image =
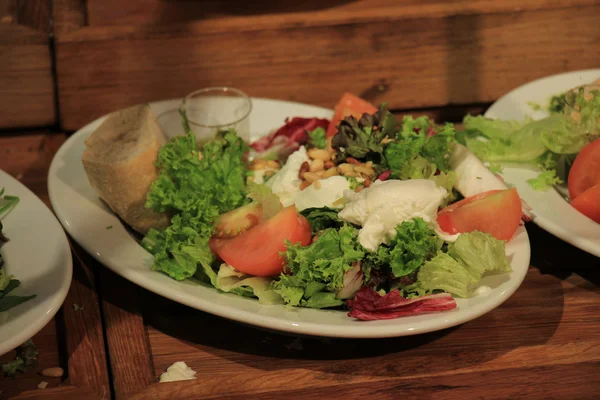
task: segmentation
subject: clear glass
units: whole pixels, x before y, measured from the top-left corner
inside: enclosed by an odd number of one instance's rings
[[[242,139],[248,143],[250,134],[249,129],[249,116],[252,109],[252,103],[250,98],[242,91],[238,89],[229,87],[208,87],[193,92],[187,95],[184,100],[182,106],[184,108],[192,130],[196,136],[198,145],[200,146],[214,137],[219,130],[234,128]]]
[[[175,108],[163,112],[156,117],[157,121],[166,137],[169,139],[175,136],[180,136],[185,134],[185,133],[180,112],[180,108]]]

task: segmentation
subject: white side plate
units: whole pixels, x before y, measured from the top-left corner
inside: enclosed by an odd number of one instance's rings
[[[119,220],[100,200],[89,184],[81,163],[81,158],[85,140],[102,121],[99,119],[79,130],[61,147],[51,165],[48,180],[51,203],[65,228],[79,244],[106,266],[127,279],[159,295],[200,310],[241,322],[267,328],[301,334],[337,337],[364,338],[387,337],[417,334],[447,328],[473,319],[494,309],[507,299],[520,285],[528,269],[530,257],[529,241],[526,230],[521,226],[506,249],[512,261],[513,273],[486,277],[481,283],[494,289],[485,295],[465,299],[457,299],[457,309],[447,312],[401,318],[392,320],[367,322],[354,320],[341,311],[296,308],[291,310],[284,306],[263,306],[254,300],[230,294],[223,294],[212,288],[187,281],[177,282],[160,273],[150,271],[152,257],[131,236]],[[250,119],[250,131],[253,139],[281,126],[286,118],[296,116],[330,118],[332,114],[330,110],[297,103],[255,98]],[[180,100],[171,100],[150,104],[156,114],[179,105]]]
[[[587,252],[600,257],[600,225],[585,216],[570,206],[556,190],[538,191],[533,190],[526,181],[538,175],[533,169],[521,168],[504,168],[503,177],[507,183],[515,186],[521,196],[533,209],[533,222],[557,237]],[[592,82],[600,77],[600,69],[577,71],[547,77],[526,84],[513,90],[495,102],[484,115],[490,118],[510,120],[521,120],[529,116],[539,120],[547,116],[547,112],[534,110],[529,104],[531,102],[543,105],[553,96],[580,85]]]
[[[0,169],[0,188],[5,186],[6,194],[20,197],[20,202],[1,220],[4,226],[3,231],[9,241],[0,247],[0,251],[4,258],[6,271],[21,281],[21,285],[8,295],[27,295],[36,294],[36,297],[5,312],[0,312],[0,355],[9,352],[33,336],[45,326],[56,313],[64,301],[72,279],[72,261],[70,247],[64,231],[53,214],[41,200],[21,183]]]

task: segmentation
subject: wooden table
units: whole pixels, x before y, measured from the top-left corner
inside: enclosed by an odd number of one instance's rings
[[[111,273],[74,245],[74,280],[65,304],[54,319],[33,338],[39,352],[39,368],[13,379],[0,378],[1,398],[34,399],[110,399],[227,399],[416,398],[456,399],[487,398],[494,399],[521,398],[592,399],[600,396],[600,312],[600,260],[559,240],[532,224],[527,224],[532,250],[531,267],[523,284],[511,298],[492,312],[460,326],[429,334],[394,339],[364,340],[301,338],[254,329],[177,304],[146,291]],[[67,135],[46,131],[8,132],[0,134],[0,167],[22,181],[48,204],[46,178],[49,161]],[[158,384],[158,376],[175,361],[184,361],[197,372],[197,380]],[[38,371],[50,366],[61,366],[68,372],[62,379],[41,377]],[[49,382],[48,389],[35,389],[41,380]],[[2,363],[13,356],[1,357]]]

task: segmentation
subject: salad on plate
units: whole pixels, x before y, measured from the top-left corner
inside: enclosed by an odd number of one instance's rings
[[[535,109],[545,108],[549,114],[546,118],[538,120],[527,119],[523,121],[497,120],[486,118],[482,116],[467,116],[464,120],[465,130],[459,134],[458,141],[465,145],[482,160],[494,166],[500,163],[508,165],[514,163],[531,165],[539,170],[539,175],[527,181],[534,190],[546,190],[555,187],[572,206],[593,221],[600,223],[600,79],[592,82],[553,96],[545,106],[534,105]]]
[[[198,280],[226,293],[255,298],[262,304],[277,304],[298,307],[339,309],[358,320],[376,320],[456,309],[455,297],[465,298],[484,294],[489,288],[478,284],[485,274],[505,274],[512,270],[504,249],[529,211],[514,188],[510,188],[463,144],[453,124],[438,125],[427,117],[397,119],[383,104],[378,107],[347,93],[339,101],[332,120],[301,117],[289,118],[280,128],[248,146],[233,129],[223,130],[198,150],[195,137],[182,110],[182,121],[186,134],[167,140],[148,138],[148,147],[157,148],[152,172],[136,179],[149,181],[141,199],[126,200],[110,181],[127,170],[99,174],[100,159],[114,156],[115,150],[100,152],[92,147],[106,144],[95,133],[86,141],[89,153],[84,164],[89,180],[112,209],[144,235],[141,245],[154,256],[152,269],[176,280]],[[122,178],[120,184],[128,187],[139,184]],[[144,126],[121,116],[123,123]],[[152,120],[142,131],[154,130]],[[142,109],[135,109],[136,116],[147,112]],[[96,132],[108,132],[101,124]]]

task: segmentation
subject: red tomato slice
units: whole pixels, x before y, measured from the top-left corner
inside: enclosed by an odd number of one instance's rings
[[[284,260],[279,253],[285,251],[285,240],[289,239],[293,243],[299,243],[305,246],[311,242],[311,228],[309,222],[302,216],[297,213],[295,206],[291,206],[283,209],[273,217],[259,224],[236,237],[222,241],[218,239],[211,239],[211,249],[216,252],[221,259],[236,269],[244,273],[256,276],[272,276],[279,275],[283,270]]]
[[[576,199],[580,195],[595,185],[600,183],[600,139],[597,139],[584,147],[576,157],[570,170],[568,178],[568,186],[569,194],[572,200]]]
[[[450,205],[438,212],[437,221],[441,230],[452,234],[476,231],[488,233],[500,240],[510,240],[519,226],[521,218],[521,200],[515,188],[504,190],[492,190],[472,196]]]
[[[350,93],[344,93],[343,95],[336,105],[334,111],[334,117],[330,122],[327,130],[326,137],[333,137],[337,132],[337,128],[341,120],[345,117],[351,115],[358,119],[365,113],[372,114],[377,111],[377,107],[370,103]]]
[[[599,183],[584,192],[571,201],[571,205],[576,209],[589,218],[598,223],[600,223],[600,183]]]

